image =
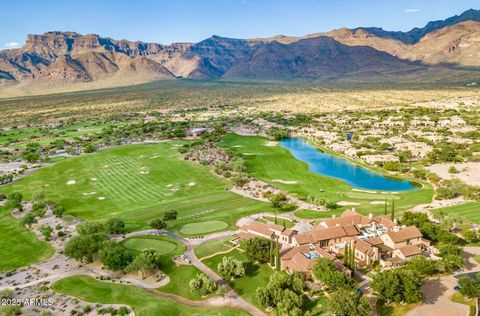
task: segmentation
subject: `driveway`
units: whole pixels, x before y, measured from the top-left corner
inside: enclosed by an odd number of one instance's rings
[[[409,316],[426,316],[430,315],[441,316],[468,316],[470,310],[469,306],[452,302],[450,298],[456,291],[452,288],[457,284],[457,280],[452,276],[446,276],[448,277],[432,278],[425,281],[421,289],[424,296],[422,304],[406,314]]]

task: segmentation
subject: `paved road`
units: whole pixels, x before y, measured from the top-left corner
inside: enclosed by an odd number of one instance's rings
[[[443,316],[464,316],[469,315],[469,306],[452,302],[450,298],[455,292],[454,287],[457,283],[457,279],[452,276],[447,276],[445,277],[439,277],[426,280],[422,286],[422,290],[424,297],[422,305],[416,308],[406,315],[411,316],[424,316],[428,315]],[[462,256],[466,261],[464,272],[480,271],[480,264],[473,259],[473,255],[480,254],[480,247],[465,247]]]
[[[456,279],[452,276],[448,276],[446,277],[432,278],[425,281],[421,289],[424,296],[422,304],[407,314],[409,316],[425,316],[429,315],[440,316],[468,316],[470,310],[469,306],[452,302],[449,298],[456,292],[453,288],[457,283]]]

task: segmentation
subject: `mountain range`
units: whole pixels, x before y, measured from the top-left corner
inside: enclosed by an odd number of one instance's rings
[[[424,28],[415,28],[407,32],[392,32],[373,27],[345,28],[298,37],[280,35],[269,38],[243,39],[226,38],[215,35],[198,43],[175,43],[168,45],[111,39],[92,34],[83,35],[73,32],[49,32],[39,35],[28,35],[25,45],[21,48],[0,51],[0,90],[14,89],[23,93],[39,93],[72,87],[85,89],[127,85],[158,80],[174,80],[178,78],[206,79],[301,80],[311,80],[323,82],[340,81],[407,81],[439,81],[448,78],[480,78],[480,10],[471,10],[442,21],[429,22]]]

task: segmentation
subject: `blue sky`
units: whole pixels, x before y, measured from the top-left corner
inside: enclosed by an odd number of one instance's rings
[[[79,1],[27,0],[2,1],[0,12],[0,49],[17,47],[24,44],[26,35],[30,33],[40,34],[49,31],[75,31],[83,34],[94,33],[118,39],[138,40],[162,43],[185,41],[197,42],[214,34],[223,36],[241,38],[266,37],[278,34],[297,35],[326,31],[341,27],[378,26],[388,30],[398,30],[405,31],[417,26],[424,26],[428,21],[442,19],[461,13],[470,8],[480,9],[479,0],[286,0],[115,0],[83,0]]]

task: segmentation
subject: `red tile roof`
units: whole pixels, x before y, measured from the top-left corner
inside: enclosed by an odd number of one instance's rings
[[[415,245],[408,245],[398,249],[405,257],[409,257],[419,255],[421,254],[421,249]]]
[[[416,226],[409,226],[407,227],[402,228],[397,232],[388,232],[387,234],[392,240],[392,241],[396,243],[405,241],[410,240],[416,238],[420,238],[423,236]]]
[[[253,221],[238,228],[242,232],[257,234],[264,236],[265,238],[269,238],[273,234],[285,236],[290,237],[296,235],[297,233],[296,231],[291,229],[285,228],[281,226],[273,224],[266,224],[255,221]]]
[[[346,237],[353,237],[359,235],[360,231],[357,226],[352,225],[347,226],[338,226],[327,228],[322,228],[314,230],[310,232],[305,233],[296,235],[294,238],[299,245],[311,243],[314,244],[320,241],[327,240],[336,239]]]

